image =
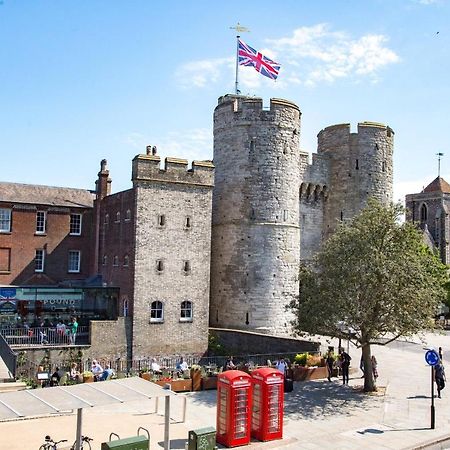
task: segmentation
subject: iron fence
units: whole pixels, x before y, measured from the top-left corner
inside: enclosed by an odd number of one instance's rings
[[[67,329],[52,327],[7,328],[0,329],[1,335],[9,346],[14,349],[34,347],[60,346],[77,345],[89,345],[89,326],[79,326],[76,335],[72,334],[68,328]]]

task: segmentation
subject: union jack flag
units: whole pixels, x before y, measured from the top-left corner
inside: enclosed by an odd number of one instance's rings
[[[238,57],[239,65],[252,66],[260,73],[265,76],[274,80],[278,77],[279,70],[280,68],[280,64],[278,64],[254,49],[239,39],[238,42]]]

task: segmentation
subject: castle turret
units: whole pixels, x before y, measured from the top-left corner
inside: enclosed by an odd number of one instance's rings
[[[300,245],[298,196],[299,190],[300,167],[299,137],[301,112],[295,104],[281,99],[271,99],[270,109],[263,109],[262,99],[231,95],[220,98],[214,114],[214,164],[216,168],[215,188],[213,195],[213,222],[210,323],[215,326],[244,329],[257,329],[269,332],[283,333],[287,331],[290,317],[284,308],[294,295],[298,295],[298,272]]]
[[[388,204],[393,198],[393,139],[394,133],[391,128],[382,124],[371,122],[363,122],[358,124],[358,133],[351,133],[349,124],[334,125],[323,129],[318,135],[318,154],[329,157],[329,196],[326,206],[324,225],[324,233],[325,237],[335,230],[339,221],[350,219],[360,212],[366,205],[369,197],[373,197]]]

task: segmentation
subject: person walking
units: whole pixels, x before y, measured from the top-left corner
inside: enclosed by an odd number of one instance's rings
[[[349,354],[347,353],[342,349],[341,350],[340,357],[342,371],[343,383],[348,385],[349,381],[349,369],[351,358]]]
[[[333,375],[333,371],[334,363],[335,359],[334,358],[333,351],[330,349],[329,348],[326,359],[326,364],[328,375],[328,381],[331,382],[331,378]]]
[[[442,363],[443,362],[440,362],[434,366],[434,375],[435,381],[437,386],[438,398],[441,398],[441,393],[442,389],[444,389],[446,380],[444,367]]]

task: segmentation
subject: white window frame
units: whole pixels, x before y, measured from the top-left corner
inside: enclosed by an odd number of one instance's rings
[[[0,208],[0,233],[10,233],[11,231],[11,222],[12,210],[8,208]]]
[[[102,261],[102,265],[105,266],[107,266],[108,258],[106,254],[104,255],[103,256]]]
[[[118,267],[119,265],[119,258],[116,254],[113,258],[113,267]]]
[[[125,219],[126,223],[127,222],[131,220],[131,211],[129,208],[126,212]]]
[[[160,300],[156,300],[150,303],[150,323],[160,323],[164,322],[164,303]]]
[[[45,234],[46,232],[46,227],[47,215],[46,211],[38,210],[36,213],[36,229],[35,233],[38,234]]]
[[[120,223],[121,219],[121,214],[118,210],[118,212],[116,212],[116,217],[115,221],[116,223]]]
[[[68,255],[68,273],[80,273],[81,261],[81,251],[79,250],[69,250]],[[73,260],[71,257],[74,255],[77,255],[77,260]],[[76,267],[75,267],[71,264],[76,261]]]
[[[35,270],[33,270],[37,273],[43,273],[45,268],[45,250],[43,249],[36,249],[35,252],[35,260],[34,258],[35,264]]]
[[[129,257],[130,256],[126,255],[124,257],[123,265],[124,267],[128,267],[129,265]]]
[[[192,322],[193,320],[193,303],[189,300],[183,300],[185,301],[181,302],[180,309],[180,322]],[[189,316],[185,314],[189,311]]]
[[[80,236],[82,231],[82,214],[78,213],[71,213],[70,216],[69,234],[73,236]],[[76,227],[77,223],[75,221],[75,216],[79,217],[79,225]],[[71,231],[76,228],[79,229],[77,230],[79,231]]]

